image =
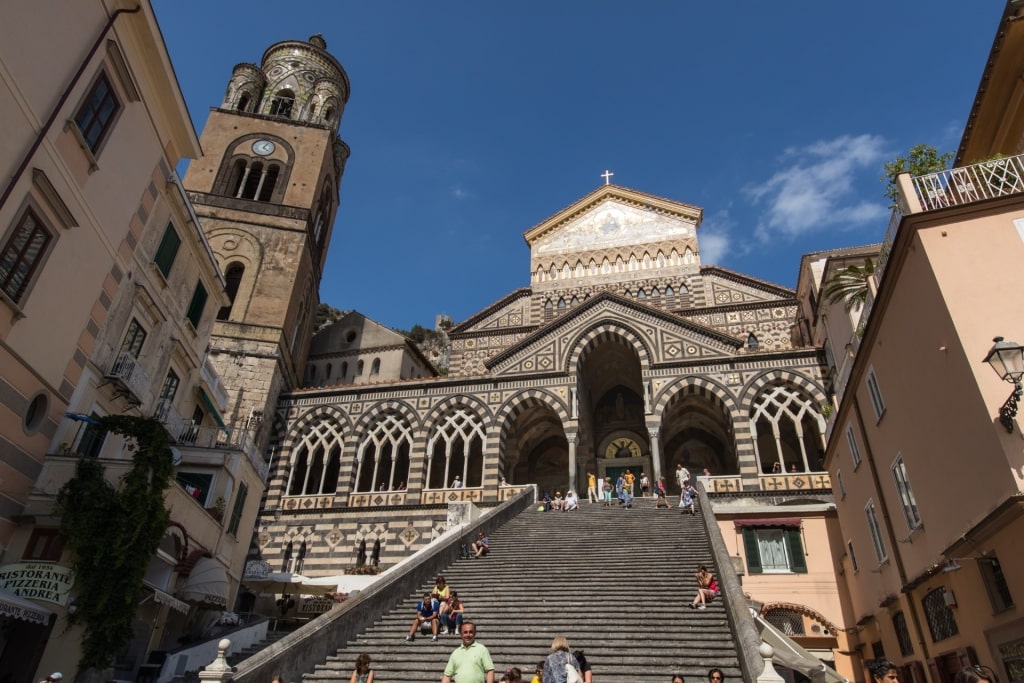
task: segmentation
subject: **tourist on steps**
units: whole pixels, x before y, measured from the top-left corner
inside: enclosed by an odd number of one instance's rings
[[[591,504],[599,500],[603,500],[603,495],[599,495],[597,485],[597,479],[593,472],[587,472],[588,486],[588,500]]]
[[[485,532],[482,529],[478,531],[478,540],[471,545],[472,558],[478,558],[489,553],[489,539]]]
[[[374,679],[374,670],[370,667],[371,659],[368,654],[363,653],[357,656],[355,663],[355,667],[351,676],[350,683],[373,683]]]
[[[708,683],[724,683],[724,675],[721,669],[715,668],[708,671]]]
[[[475,640],[476,630],[475,624],[468,620],[463,623],[461,631],[462,644],[452,652],[450,656],[441,679],[441,683],[451,683],[455,681],[459,683],[494,683],[494,665],[487,647]]]
[[[563,511],[575,510],[579,510],[579,500],[574,490],[568,490],[564,503]]]
[[[706,609],[706,604],[712,602],[714,598],[720,596],[720,589],[713,574],[707,571],[705,565],[700,565],[696,577],[698,584],[697,594],[690,607],[694,609],[702,610]]]
[[[538,664],[535,670],[535,676],[531,679],[531,683],[543,683],[542,675],[543,675],[544,660],[541,660]]]
[[[681,502],[680,506],[684,515],[688,510],[691,515],[695,514],[695,501],[697,497],[697,490],[688,482],[685,483],[681,496]]]
[[[435,585],[431,592],[431,596],[438,611],[438,618],[441,624],[444,624],[445,613],[451,593],[449,588],[446,583],[444,576],[439,575],[435,581]]]
[[[593,677],[592,669],[587,661],[583,650],[577,650],[573,653],[580,665],[580,673],[582,674],[584,683],[592,683]]]
[[[685,681],[683,675],[677,673],[672,676],[671,683],[685,683]]]
[[[686,483],[688,483],[691,475],[687,468],[681,463],[677,463],[675,474],[680,491],[680,501],[679,508],[683,507],[682,493]]]
[[[566,683],[567,677],[566,664],[571,663],[574,669],[580,670],[579,663],[571,653],[567,637],[559,635],[554,638],[551,645],[551,652],[544,661],[542,679],[544,683]]]
[[[603,484],[602,488],[603,496],[603,507],[611,507],[612,494],[613,488],[610,477],[606,477]]]
[[[551,509],[560,511],[564,510],[564,499],[563,499],[560,491],[556,491],[554,499],[553,498]]]
[[[671,507],[667,500],[667,494],[664,476],[660,476],[655,488],[655,492],[657,499],[655,507],[659,508],[663,506],[666,508],[671,508]]]
[[[417,605],[417,613],[409,632],[404,642],[409,643],[414,642],[416,631],[424,624],[430,624],[432,632],[432,640],[436,642],[438,638],[438,606],[432,598],[430,592],[423,594],[423,598]]]
[[[452,590],[449,598],[446,603],[446,607],[441,613],[441,618],[442,628],[441,635],[455,634],[459,634],[461,630],[461,626],[465,618],[465,610],[464,603],[459,599],[457,591]]]

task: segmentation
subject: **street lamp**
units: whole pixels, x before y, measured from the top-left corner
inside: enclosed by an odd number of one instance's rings
[[[1024,374],[1024,347],[1015,342],[1006,342],[1003,337],[994,337],[994,344],[984,360],[1003,380],[1014,384],[1014,390],[1006,401],[999,409],[999,420],[1009,433],[1013,433],[1013,419],[1018,413],[1018,403],[1024,391],[1021,384],[1021,379]]]

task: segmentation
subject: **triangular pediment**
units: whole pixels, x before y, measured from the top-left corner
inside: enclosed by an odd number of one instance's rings
[[[675,241],[694,237],[702,217],[702,210],[698,207],[613,185],[605,185],[525,232],[524,237],[535,257],[553,254],[598,249],[606,249],[648,243]]]
[[[474,314],[451,329],[449,334],[456,334],[472,332],[493,331],[524,326],[529,324],[529,311],[532,291],[528,288],[522,288],[507,295],[497,302]]]
[[[602,293],[550,324],[544,327],[487,361],[486,366],[494,375],[510,375],[565,371],[570,356],[583,337],[604,326],[611,332],[618,330],[634,338],[648,350],[652,364],[705,360],[710,362],[735,356],[744,343],[738,338],[660,310],[611,293]]]

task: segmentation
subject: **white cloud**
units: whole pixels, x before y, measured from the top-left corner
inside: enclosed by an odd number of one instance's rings
[[[882,137],[864,134],[857,136],[844,135],[833,140],[819,141],[805,147],[787,149],[782,157],[787,167],[777,172],[765,182],[745,187],[745,193],[758,205],[764,205],[765,209],[756,231],[759,238],[766,241],[776,234],[791,238],[830,226],[850,227],[874,221],[885,220],[889,213],[878,189],[879,202],[864,200],[856,195],[853,182],[869,170],[875,183],[887,153]]]
[[[735,225],[727,210],[720,210],[703,220],[699,229],[698,234],[701,261],[702,265],[721,265],[724,258],[732,252],[732,244],[731,233]]]
[[[462,200],[467,199],[471,196],[469,192],[463,188],[459,186],[454,186],[451,193],[453,198],[457,200]]]

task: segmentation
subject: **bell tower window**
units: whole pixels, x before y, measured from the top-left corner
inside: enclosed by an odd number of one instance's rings
[[[270,116],[290,117],[292,112],[295,100],[295,94],[290,90],[282,90],[272,98],[269,112]]]
[[[249,108],[251,101],[250,95],[247,93],[243,93],[238,101],[237,108],[238,111],[245,112],[249,111]]]
[[[229,299],[229,304],[219,309],[217,320],[227,320],[229,319],[244,272],[245,268],[243,264],[236,262],[229,264],[225,272],[226,292]]]
[[[228,185],[229,195],[239,199],[248,199],[260,201],[271,201],[280,175],[281,168],[278,164],[272,163],[265,165],[261,162],[238,159],[233,164]]]

